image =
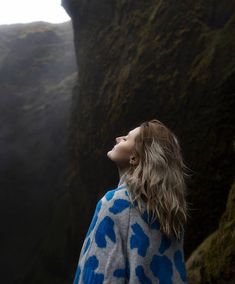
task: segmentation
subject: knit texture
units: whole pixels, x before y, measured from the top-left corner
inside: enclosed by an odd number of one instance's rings
[[[184,234],[180,240],[167,238],[160,230],[159,222],[155,221],[151,226],[147,223],[148,217],[146,209],[144,214],[140,214],[135,205],[131,203],[127,184],[120,181],[117,188],[107,191],[105,195],[100,199],[96,206],[95,212],[84,241],[81,251],[74,279],[73,284],[99,284],[126,283],[135,284],[139,283],[144,284],[176,284],[187,283],[183,246]]]

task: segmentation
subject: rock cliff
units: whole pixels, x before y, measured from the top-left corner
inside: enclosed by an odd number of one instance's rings
[[[144,120],[155,117],[166,123],[179,137],[186,163],[194,172],[192,179],[188,183],[188,200],[192,205],[191,217],[188,224],[185,242],[185,254],[187,258],[205,238],[216,230],[221,216],[225,208],[234,173],[234,155],[235,99],[234,95],[235,69],[234,42],[235,34],[234,23],[235,7],[233,1],[154,1],[63,0],[62,4],[72,19],[79,77],[76,85],[73,90],[73,102],[70,132],[70,164],[69,189],[73,204],[72,213],[73,224],[72,235],[74,255],[74,269],[87,228],[94,210],[95,203],[111,184],[115,186],[118,178],[115,167],[107,158],[106,153],[113,147],[115,136],[123,134]]]
[[[0,258],[2,283],[26,283],[26,279],[34,269],[41,275],[41,283],[45,283],[46,266],[52,253],[55,261],[56,255],[50,244],[51,250],[47,249],[46,258],[43,249],[46,245],[48,239],[54,238],[52,223],[56,223],[53,216],[57,206],[61,203],[60,199],[65,191],[65,181],[68,165],[68,132],[71,98],[71,90],[77,75],[71,22],[60,24],[51,24],[43,22],[37,22],[28,24],[0,25],[0,157],[0,179],[1,189],[0,193],[1,223],[1,253]],[[57,237],[53,244],[61,247],[61,244],[68,233],[66,229],[69,223],[69,204],[64,201],[59,213],[64,212],[64,222],[60,219],[60,226],[57,226]],[[40,264],[41,259],[46,259],[44,266]],[[29,283],[35,283],[32,277]],[[66,224],[64,229],[61,224]],[[48,283],[56,283],[52,281]]]

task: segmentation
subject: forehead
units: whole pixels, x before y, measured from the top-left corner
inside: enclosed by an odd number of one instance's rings
[[[136,136],[137,135],[139,131],[139,127],[138,127],[134,128],[134,129],[129,131],[128,136]]]

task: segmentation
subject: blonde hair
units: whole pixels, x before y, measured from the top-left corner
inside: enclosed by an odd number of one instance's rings
[[[160,226],[160,230],[169,238],[174,237],[180,239],[186,223],[188,214],[186,198],[186,187],[185,178],[189,176],[185,170],[189,169],[185,164],[181,153],[181,149],[176,135],[165,125],[157,119],[153,119],[140,124],[140,131],[135,140],[135,145],[132,153],[139,158],[139,162],[137,166],[131,166],[128,171],[125,180],[128,186],[132,204],[137,204],[137,208],[143,214],[143,209],[142,205],[143,199],[147,207],[147,214],[152,216],[151,223],[157,220]]]

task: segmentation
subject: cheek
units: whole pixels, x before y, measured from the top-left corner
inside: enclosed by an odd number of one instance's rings
[[[113,150],[116,154],[122,157],[127,158],[125,157],[129,158],[131,151],[130,147],[124,146],[115,146]]]

